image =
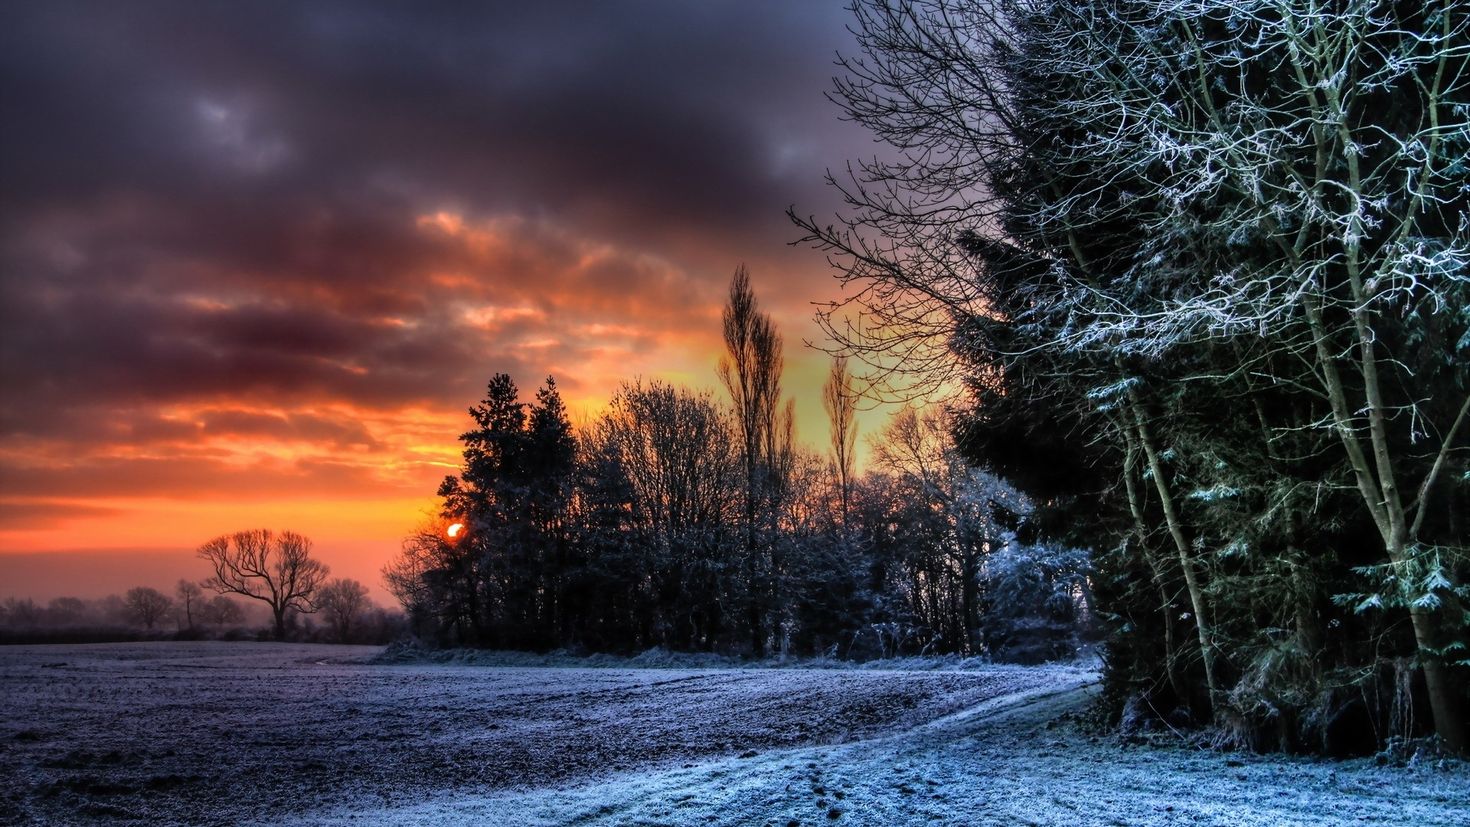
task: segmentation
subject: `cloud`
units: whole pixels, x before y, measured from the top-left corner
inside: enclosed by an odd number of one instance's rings
[[[571,369],[570,382],[586,381],[600,364],[594,353],[645,352],[710,332],[717,321],[718,289],[649,254],[582,239],[564,229],[511,216],[474,223],[442,212],[413,218],[415,244],[429,254],[404,266],[390,297],[364,308],[350,279],[304,278],[284,289],[271,282],[248,287],[248,278],[215,259],[196,266],[194,281],[180,292],[148,292],[128,280],[91,282],[83,289],[40,282],[6,287],[6,347],[0,359],[0,378],[21,392],[0,403],[7,432],[53,434],[59,429],[91,429],[88,418],[64,415],[78,408],[207,401],[295,407],[333,401],[362,406],[454,405],[472,398],[492,368],[531,378],[554,368]]]
[[[552,373],[576,411],[599,405],[618,381],[641,374],[712,379],[723,291],[737,262],[751,262],[764,302],[787,327],[790,350],[808,333],[793,328],[830,284],[820,257],[788,248],[787,205],[830,206],[820,172],[869,146],[823,99],[835,49],[851,49],[840,4],[646,2],[634,5],[440,4],[157,2],[58,2],[0,7],[0,301],[0,486],[12,499],[0,518],[0,547],[14,547],[4,531],[66,516],[44,503],[109,498],[403,497],[431,487],[453,461],[464,414],[493,372],[509,372],[527,393]]]
[[[115,516],[120,510],[116,508],[95,505],[39,500],[0,500],[0,526],[12,529],[30,529],[53,526],[80,518],[94,518]]]

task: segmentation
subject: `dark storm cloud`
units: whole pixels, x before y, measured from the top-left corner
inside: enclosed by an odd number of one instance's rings
[[[425,294],[424,275],[453,270],[474,274],[481,292],[515,292],[515,261],[485,262],[413,222],[439,208],[477,218],[513,215],[586,239],[614,239],[628,254],[607,257],[579,281],[552,273],[567,239],[543,236],[544,249],[519,251],[544,271],[541,283],[582,292],[546,300],[638,324],[651,287],[666,301],[709,299],[736,259],[787,240],[780,211],[788,202],[818,199],[819,168],[788,168],[832,135],[832,114],[820,99],[833,50],[843,42],[841,9],[817,3],[454,4],[65,2],[8,5],[0,15],[0,181],[3,354],[7,428],[24,422],[39,404],[245,392],[366,394],[379,403],[461,393],[471,368],[502,359],[458,335],[443,293]],[[672,285],[667,270],[650,276],[635,254],[650,249],[668,255],[693,283]],[[381,321],[390,315],[415,322],[411,330],[389,330]]]
[[[0,139],[10,200],[67,204],[121,188],[198,202],[274,202],[307,192],[318,202],[452,199],[477,208],[551,209],[571,216],[590,215],[635,231],[660,223],[740,233],[769,222],[772,190],[784,190],[780,159],[803,141],[821,140],[833,114],[820,104],[832,48],[842,43],[840,10],[825,3],[633,3],[423,5],[419,4],[65,3],[10,7],[4,53],[6,135]],[[817,169],[799,187],[780,194],[795,195],[815,189]]]

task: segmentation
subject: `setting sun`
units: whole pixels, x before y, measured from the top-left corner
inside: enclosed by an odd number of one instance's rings
[[[464,529],[464,525],[461,523],[453,523],[446,530],[447,536],[451,538],[457,538]]]

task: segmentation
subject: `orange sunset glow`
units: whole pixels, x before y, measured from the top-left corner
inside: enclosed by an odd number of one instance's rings
[[[792,203],[836,209],[819,170],[868,151],[867,136],[831,117],[822,100],[830,52],[845,43],[840,6],[786,9],[766,20],[731,9],[681,23],[766,41],[761,67],[746,66],[736,45],[693,56],[652,32],[605,40],[590,32],[582,51],[542,77],[495,68],[518,38],[515,15],[457,57],[390,65],[346,30],[307,27],[285,41],[219,15],[160,17],[158,10],[93,7],[87,26],[37,7],[30,28],[73,45],[67,62],[37,62],[5,106],[17,108],[4,142],[0,423],[0,595],[96,597],[150,579],[162,583],[206,574],[193,550],[216,534],[261,526],[305,533],[334,575],[359,579],[386,602],[379,572],[405,536],[440,507],[434,490],[460,463],[459,437],[491,374],[509,372],[526,395],[554,375],[575,425],[593,420],[622,381],[657,378],[717,392],[721,305],[731,273],[742,261],[786,340],[786,391],[797,400],[799,438],[818,449],[828,441],[818,390],[829,366],[811,305],[834,298],[838,289],[821,254],[787,245],[797,234],[782,213]],[[157,33],[183,29],[220,48],[199,50]],[[325,65],[311,56],[335,48],[341,60]],[[859,422],[871,434],[882,414],[870,411]]]

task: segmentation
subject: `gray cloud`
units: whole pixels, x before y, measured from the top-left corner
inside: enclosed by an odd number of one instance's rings
[[[529,388],[555,367],[564,390],[595,380],[576,369],[623,352],[646,353],[712,325],[725,282],[741,259],[783,271],[771,294],[797,310],[829,285],[819,258],[789,249],[784,207],[828,205],[820,172],[867,146],[822,99],[835,50],[849,47],[839,3],[729,2],[557,3],[159,2],[8,3],[0,11],[0,262],[0,446],[35,436],[83,448],[110,413],[181,402],[221,411],[261,403],[285,412],[205,422],[204,428],[371,448],[374,437],[310,419],[309,406],[328,402],[384,411],[411,405],[456,410],[475,398],[490,372],[508,370]],[[188,438],[189,430],[143,417],[109,439]],[[173,470],[133,464],[151,491],[185,483]],[[33,484],[10,469],[17,493],[83,483],[66,477]],[[442,211],[463,218],[456,232],[422,219]],[[129,472],[93,464],[117,480]]]

